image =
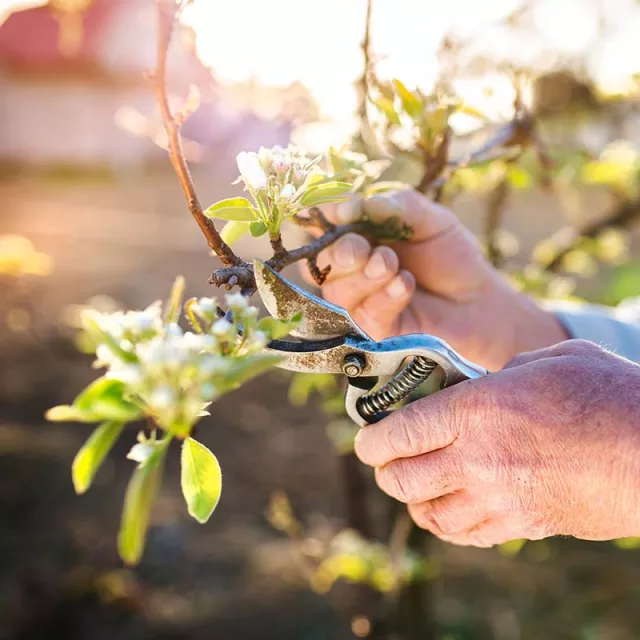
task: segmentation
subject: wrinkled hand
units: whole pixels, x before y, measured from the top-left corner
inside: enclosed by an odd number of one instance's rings
[[[356,440],[356,453],[363,462],[376,468],[376,478],[381,489],[397,500],[408,504],[411,516],[419,526],[452,543],[485,547],[516,539],[539,539],[554,535],[569,535],[584,539],[601,540],[640,535],[640,367],[585,341],[568,341],[563,344],[519,356],[502,371],[477,380],[462,383],[406,406],[381,422],[361,429]]]
[[[346,235],[320,256],[320,265],[332,264],[332,270],[323,288],[326,299],[347,309],[359,325],[375,339],[410,333],[429,333],[442,338],[468,358],[492,370],[499,369],[518,353],[548,346],[566,339],[567,335],[555,317],[539,307],[525,295],[516,291],[486,260],[476,240],[448,208],[433,203],[412,189],[381,194],[363,201],[352,200],[327,213],[339,223],[352,222],[364,213],[374,221],[383,221],[393,216],[400,218],[414,230],[410,241],[373,249],[364,237],[353,234]]]

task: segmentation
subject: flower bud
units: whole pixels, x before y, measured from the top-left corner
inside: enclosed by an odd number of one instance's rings
[[[247,298],[239,292],[236,292],[232,294],[227,294],[225,297],[227,304],[232,310],[236,309],[238,310],[242,310],[247,308],[248,304]]]
[[[291,184],[286,184],[282,189],[278,197],[278,201],[286,203],[290,202],[296,193],[296,188]]]
[[[290,166],[285,157],[281,155],[274,155],[272,161],[272,167],[275,172],[279,174],[283,174],[289,170]]]
[[[155,451],[156,449],[152,443],[148,442],[139,442],[133,446],[125,458],[132,460],[141,464],[147,461]]]
[[[176,401],[176,393],[168,386],[160,386],[152,391],[148,400],[150,406],[157,411],[165,411],[171,407]]]
[[[212,333],[216,336],[223,338],[232,336],[234,333],[234,325],[226,319],[219,319],[213,324],[212,329]]]

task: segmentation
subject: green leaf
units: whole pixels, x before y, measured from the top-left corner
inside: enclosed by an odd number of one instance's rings
[[[192,438],[187,438],[183,443],[181,455],[181,488],[187,504],[189,514],[201,524],[206,523],[215,509],[219,501],[222,489],[222,475],[219,463],[214,454],[206,447]]]
[[[394,125],[399,126],[401,122],[400,118],[394,107],[393,100],[384,97],[380,97],[372,100],[373,104],[383,113],[387,120],[390,125]]]
[[[162,475],[163,465],[167,447],[160,449],[143,464],[137,467],[134,471],[126,491],[123,511],[118,539],[118,547],[119,555],[126,564],[130,566],[137,565],[143,554],[152,506],[158,491]]]
[[[439,134],[445,130],[448,125],[449,120],[452,110],[451,106],[440,106],[430,113],[428,115],[426,119],[431,133],[433,135]]]
[[[258,329],[266,334],[269,339],[275,340],[283,338],[299,325],[302,319],[302,313],[298,313],[290,320],[281,320],[271,317],[265,317],[260,320],[258,324]]]
[[[334,174],[346,170],[342,159],[335,148],[336,147],[330,146],[328,153],[328,159],[331,170]]]
[[[70,405],[59,405],[48,410],[45,415],[46,419],[53,422],[76,422],[87,423],[98,422],[102,419],[90,412],[82,411],[75,407]]]
[[[96,473],[122,431],[125,423],[112,421],[104,423],[97,427],[76,455],[72,465],[72,478],[76,494],[83,494],[89,489]]]
[[[293,375],[292,379],[288,392],[288,397],[291,404],[295,406],[302,406],[306,405],[312,392],[316,391],[325,396],[337,390],[337,380],[335,375],[331,374],[306,374],[298,373]]]
[[[238,387],[246,382],[270,369],[282,360],[279,356],[265,355],[253,355],[246,356],[233,360],[232,365],[225,373],[215,384],[223,391],[229,391]]]
[[[410,188],[408,184],[398,181],[382,181],[373,184],[367,187],[364,191],[365,197],[369,197],[375,194],[380,193],[386,192],[394,190],[406,190]]]
[[[268,231],[267,227],[264,222],[260,221],[256,221],[251,223],[249,228],[250,232],[253,237],[259,237],[263,235]]]
[[[533,182],[532,178],[529,172],[521,166],[513,165],[509,165],[507,169],[507,178],[510,185],[517,189],[527,189],[532,186]]]
[[[183,276],[178,276],[175,280],[166,306],[165,317],[165,324],[174,324],[178,322],[182,305],[182,300],[184,295],[185,285],[185,280]]]
[[[239,197],[225,199],[216,203],[208,208],[204,213],[211,218],[234,221],[249,222],[259,219],[259,211],[245,198]]]
[[[220,234],[222,239],[230,246],[234,244],[242,237],[248,233],[250,229],[250,223],[245,222],[229,221],[224,226]]]
[[[459,105],[456,109],[457,112],[476,118],[485,122],[489,122],[490,118],[485,114],[479,110],[465,103]]]
[[[142,415],[142,411],[134,404],[125,399],[126,385],[122,381],[101,377],[91,384],[74,400],[73,407],[83,414],[91,414],[102,420],[112,420],[126,422],[139,419]]]
[[[516,557],[524,546],[527,541],[523,539],[517,539],[503,543],[498,546],[499,552],[503,555],[509,557]]]
[[[614,540],[614,544],[619,548],[625,550],[631,550],[640,548],[640,537],[627,537]]]
[[[306,208],[320,204],[348,199],[347,194],[352,190],[352,184],[345,182],[333,181],[316,185],[309,188],[302,197],[300,201],[302,205]]]
[[[394,79],[393,82],[396,93],[398,96],[406,113],[414,120],[418,119],[422,114],[424,108],[422,102],[413,92],[409,91],[405,85],[399,79]]]

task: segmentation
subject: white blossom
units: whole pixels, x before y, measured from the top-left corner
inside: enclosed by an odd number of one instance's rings
[[[239,292],[236,292],[231,294],[227,294],[225,297],[228,306],[233,310],[245,310],[248,306],[248,302],[246,297]]]
[[[293,199],[296,194],[296,189],[293,184],[287,183],[282,189],[277,199],[281,202],[289,202]]]
[[[232,336],[235,332],[233,323],[223,318],[216,321],[213,325],[211,330],[213,334],[219,337],[227,337],[230,333]]]
[[[245,152],[241,152],[237,156],[236,160],[242,179],[247,187],[251,189],[258,190],[267,188],[267,177],[257,154]]]
[[[135,386],[141,385],[144,379],[144,375],[140,366],[133,364],[123,364],[109,370],[106,375],[107,378],[119,380],[128,385]]]
[[[176,394],[170,386],[166,385],[157,388],[152,391],[148,399],[149,405],[155,410],[160,411],[169,409],[177,400]]]

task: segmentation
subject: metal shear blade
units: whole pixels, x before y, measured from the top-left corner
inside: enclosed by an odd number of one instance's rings
[[[303,316],[301,324],[291,332],[292,336],[306,339],[319,340],[348,335],[357,335],[368,340],[372,340],[352,319],[345,309],[327,302],[317,297],[285,279],[265,263],[256,259],[254,263],[254,273],[258,291],[267,310],[273,317],[284,320],[288,319],[301,312]]]
[[[357,326],[345,309],[329,303],[286,280],[262,261],[255,260],[254,270],[258,291],[269,312],[278,319],[288,319],[300,312],[304,315],[302,323],[291,335],[301,338],[300,342],[276,340],[269,343],[266,350],[282,357],[280,368],[301,372],[345,374],[349,381],[345,403],[347,412],[354,421],[362,426],[376,421],[385,415],[388,408],[406,397],[432,374],[436,376],[440,388],[485,375],[487,371],[462,357],[436,336],[417,334],[388,338],[377,343]],[[392,376],[397,373],[395,377],[382,388],[371,393],[381,376]],[[412,362],[397,374],[407,358],[413,358]]]

